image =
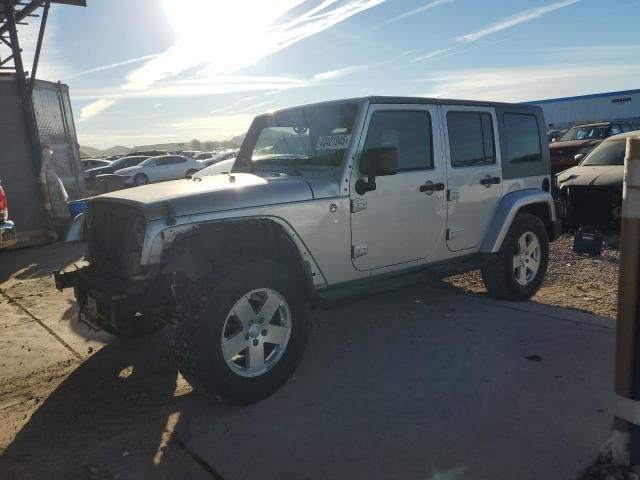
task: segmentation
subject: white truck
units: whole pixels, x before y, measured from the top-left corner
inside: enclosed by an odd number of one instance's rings
[[[480,269],[489,293],[501,299],[526,300],[536,293],[546,273],[550,242],[560,230],[551,194],[550,161],[542,113],[539,107],[483,102],[417,98],[366,97],[301,106],[258,116],[252,123],[229,174],[203,176],[109,193],[90,200],[84,223],[84,236],[88,242],[87,263],[82,269],[55,274],[57,288],[73,287],[85,321],[118,336],[143,335],[170,323],[175,330],[175,354],[180,371],[198,391],[236,403],[256,402],[273,392],[290,377],[304,352],[308,310],[323,302],[397,284],[396,276],[410,281]]]

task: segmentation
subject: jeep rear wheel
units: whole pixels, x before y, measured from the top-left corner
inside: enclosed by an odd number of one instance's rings
[[[174,350],[179,370],[197,391],[212,397],[220,396],[229,403],[244,404],[259,401],[277,390],[293,373],[303,353],[306,337],[306,320],[307,306],[298,276],[284,265],[268,260],[258,260],[251,263],[234,263],[224,269],[221,275],[212,276],[204,281],[189,283],[186,287],[186,294],[179,299],[176,317],[176,332]]]
[[[515,218],[499,252],[482,268],[482,275],[484,284],[490,294],[497,298],[508,300],[525,300],[530,298],[539,290],[547,270],[549,253],[549,243],[547,230],[542,221],[537,216],[529,214],[519,214]]]

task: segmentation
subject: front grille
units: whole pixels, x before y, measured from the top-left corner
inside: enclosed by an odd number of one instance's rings
[[[128,276],[130,261],[133,254],[139,253],[139,248],[136,243],[134,228],[135,222],[142,214],[133,207],[102,201],[94,201],[89,203],[87,211],[87,235],[89,260],[94,264],[103,268],[119,276]]]
[[[619,228],[620,216],[620,211],[622,203],[622,193],[620,188],[612,187],[590,186],[569,186],[565,198],[567,210],[567,220],[571,225],[576,227],[588,225],[604,228]]]

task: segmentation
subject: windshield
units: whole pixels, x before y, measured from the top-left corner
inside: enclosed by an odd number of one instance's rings
[[[604,139],[608,137],[608,126],[585,126],[583,127],[573,127],[568,130],[565,134],[560,137],[559,141],[587,140],[594,139]]]
[[[336,167],[341,165],[346,151],[349,146],[358,106],[354,104],[348,103],[307,107],[284,111],[258,119],[258,131],[251,155],[251,163],[255,166],[280,165],[296,168],[305,166],[316,167]]]
[[[624,160],[626,148],[626,140],[618,140],[614,141],[608,141],[604,142],[597,147],[585,158],[581,164],[583,166],[603,166],[624,165]]]
[[[230,173],[231,170],[236,159],[228,159],[214,164],[201,170],[200,170],[193,175],[193,178],[197,178],[219,174]]]
[[[138,164],[140,166],[146,166],[151,164],[159,158],[161,157],[159,156],[153,156],[155,157],[150,157],[143,161]]]

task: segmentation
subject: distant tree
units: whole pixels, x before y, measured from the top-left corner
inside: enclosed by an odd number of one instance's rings
[[[201,150],[201,143],[199,140],[195,139],[194,139],[190,142],[191,150]]]
[[[204,150],[209,151],[213,150],[215,147],[215,143],[212,141],[205,141],[202,145],[202,146]]]

